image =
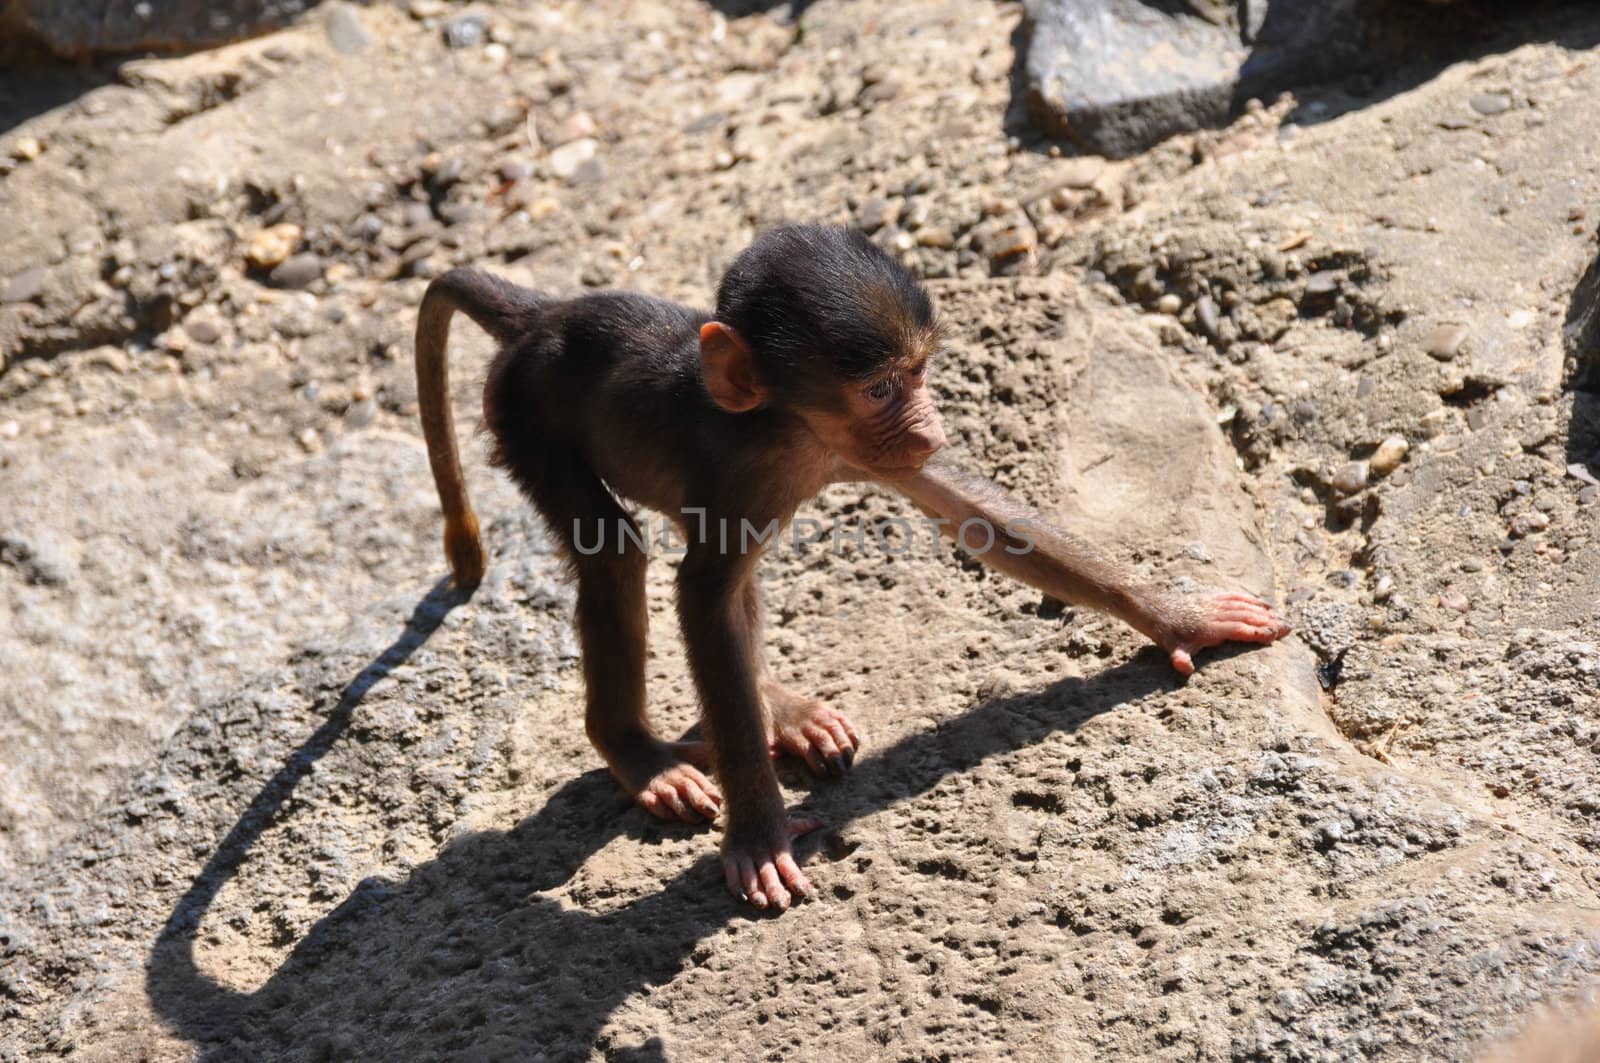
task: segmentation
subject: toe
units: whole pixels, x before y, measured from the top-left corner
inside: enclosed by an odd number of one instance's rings
[[[810,895],[813,891],[811,884],[796,863],[790,853],[785,852],[778,855],[775,862],[778,873],[783,882],[793,893],[797,900]]]
[[[769,860],[762,863],[758,873],[759,880],[762,890],[775,907],[780,911],[785,910],[789,907],[790,897],[788,892],[782,884],[776,869],[772,862]]]
[[[753,862],[749,858],[741,857],[738,860],[738,879],[748,900],[758,908],[764,909],[767,905],[766,895],[762,892],[760,884]]]

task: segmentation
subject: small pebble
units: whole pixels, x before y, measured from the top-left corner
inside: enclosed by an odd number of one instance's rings
[[[1165,293],[1156,300],[1155,308],[1159,313],[1175,316],[1182,310],[1182,298],[1174,293]]]
[[[372,37],[365,27],[356,9],[349,3],[339,2],[329,6],[326,27],[327,36],[336,51],[342,55],[350,55],[362,51],[372,43]]]
[[[1409,443],[1404,437],[1396,435],[1385,438],[1380,444],[1370,459],[1371,470],[1379,476],[1386,476],[1398,468],[1405,458],[1409,450]]]
[[[1462,324],[1444,324],[1434,328],[1423,337],[1422,345],[1426,353],[1439,361],[1449,361],[1455,357],[1471,333],[1468,327]]]
[[[954,246],[955,242],[954,234],[947,228],[942,226],[927,226],[918,231],[916,237],[918,243],[922,246],[939,249],[948,249]]]
[[[364,428],[373,422],[376,412],[376,403],[371,397],[358,400],[351,405],[346,415],[346,423],[350,428],[357,429]]]
[[[513,160],[501,164],[498,172],[502,180],[510,182],[524,179],[531,176],[535,171],[533,164],[525,160]]]
[[[598,132],[597,122],[588,112],[580,110],[567,117],[551,131],[550,142],[552,147],[579,139],[595,137]]]
[[[1423,416],[1419,422],[1425,436],[1429,438],[1434,438],[1446,430],[1449,426],[1451,410],[1440,408],[1431,411]]]
[[[358,239],[365,241],[371,241],[376,239],[383,233],[384,223],[378,215],[369,212],[360,216],[352,226],[351,231],[352,235]]]
[[[1600,479],[1590,472],[1586,464],[1582,463],[1573,463],[1566,466],[1566,471],[1568,475],[1588,485],[1600,485]]]
[[[17,159],[25,161],[37,160],[44,150],[43,144],[34,136],[22,136],[14,143],[12,149],[12,155]]]
[[[1452,588],[1439,595],[1439,605],[1444,608],[1463,613],[1469,610],[1470,604],[1464,595]]]
[[[1550,523],[1550,518],[1545,513],[1535,510],[1517,516],[1511,521],[1510,528],[1511,533],[1514,537],[1521,538],[1546,530]]]
[[[1474,111],[1481,115],[1490,116],[1498,115],[1510,109],[1512,101],[1507,95],[1499,93],[1480,93],[1472,96],[1468,103]]]
[[[218,322],[207,316],[200,314],[192,314],[183,321],[183,328],[190,338],[199,343],[210,344],[217,342],[222,337],[222,331]]]
[[[573,178],[583,164],[595,158],[600,144],[595,138],[581,138],[560,146],[551,152],[549,158],[550,169],[555,176],[564,180]]]
[[[1393,593],[1393,578],[1388,575],[1382,575],[1374,587],[1374,601],[1379,602],[1387,601]]]
[[[313,253],[307,252],[293,256],[272,270],[269,275],[270,282],[275,287],[291,289],[303,289],[322,277],[323,265],[320,257]]]
[[[247,248],[246,257],[249,264],[259,269],[270,270],[287,261],[300,241],[302,233],[300,226],[290,223],[282,223],[262,230],[253,236]]]
[[[858,212],[858,225],[862,230],[870,233],[898,220],[901,204],[878,197],[873,197],[866,200],[861,206]]]
[[[474,205],[467,202],[448,202],[441,206],[439,213],[442,221],[447,225],[452,226],[460,225],[470,221],[477,211]]]
[[[1579,505],[1588,506],[1594,504],[1600,495],[1600,487],[1591,485],[1583,488],[1579,491],[1577,498]]]
[[[459,182],[465,173],[466,165],[465,159],[459,156],[441,160],[435,165],[430,165],[425,161],[428,186],[436,190],[445,190]]]
[[[1203,333],[1214,342],[1220,342],[1219,320],[1217,306],[1209,295],[1202,295],[1195,303],[1196,320]]]
[[[1369,463],[1365,461],[1353,461],[1345,464],[1332,477],[1331,484],[1335,490],[1344,495],[1353,495],[1366,487],[1369,479]]]
[[[1329,272],[1315,274],[1306,282],[1305,294],[1309,297],[1325,297],[1337,293],[1340,286],[1340,278],[1338,274]]]
[[[480,14],[464,14],[450,19],[445,23],[443,32],[446,44],[453,49],[464,49],[477,47],[486,41],[488,26],[487,18]]]

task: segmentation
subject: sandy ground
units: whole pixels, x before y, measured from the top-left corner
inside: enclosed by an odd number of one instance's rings
[[[1600,17],[1577,10],[1523,27],[1455,65],[1304,93],[1123,163],[1086,158],[1027,133],[1013,89],[1021,9],[983,2],[814,3],[797,23],[672,2],[346,8],[368,39],[354,50],[328,8],[295,29],[204,54],[15,80],[0,115],[0,635],[0,1059],[956,1059],[1469,1059],[1549,1007],[1579,1007],[1600,985],[1600,391],[1600,115]],[[789,800],[827,822],[800,850],[822,897],[779,918],[754,916],[721,892],[715,829],[664,828],[629,806],[585,741],[570,596],[543,530],[474,444],[467,463],[494,565],[470,603],[448,592],[411,378],[409,328],[427,276],[472,263],[557,293],[617,285],[706,304],[720,270],[760,227],[797,216],[863,225],[928,280],[953,340],[933,379],[959,454],[1154,580],[1262,592],[1292,614],[1300,634],[1272,649],[1212,654],[1186,685],[1130,631],[937,553],[927,535],[875,540],[877,523],[913,511],[886,491],[834,487],[805,510],[847,545],[778,550],[764,566],[770,664],[780,679],[844,706],[869,734],[868,754],[844,781],[816,783],[796,764],[781,770]],[[652,564],[651,709],[665,731],[694,720],[665,555]],[[489,345],[465,325],[455,335],[459,413],[468,420]],[[299,230],[288,274],[249,263],[275,224]],[[441,23],[467,9],[486,15],[487,44],[450,50]]]

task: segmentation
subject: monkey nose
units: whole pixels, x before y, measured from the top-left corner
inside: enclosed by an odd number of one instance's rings
[[[912,433],[908,441],[908,448],[913,456],[920,461],[930,458],[946,445],[947,439],[941,424],[936,423]]]

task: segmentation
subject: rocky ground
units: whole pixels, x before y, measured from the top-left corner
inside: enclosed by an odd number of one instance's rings
[[[0,1059],[790,1058],[1467,1059],[1550,1005],[1592,1001],[1600,975],[1600,264],[1600,17],[1576,8],[1515,27],[1458,63],[1302,92],[1121,163],[1084,156],[1025,127],[1017,5],[820,0],[792,19],[681,0],[464,7],[417,0],[406,5],[324,6],[292,29],[209,52],[0,79],[0,691]],[[617,285],[706,304],[719,271],[759,228],[793,217],[860,224],[929,280],[953,338],[933,377],[965,459],[1155,578],[1264,592],[1291,612],[1300,634],[1270,650],[1212,655],[1185,686],[1132,633],[933,553],[932,543],[781,551],[765,565],[771,661],[780,678],[843,704],[870,734],[869,755],[844,782],[818,784],[786,765],[789,796],[829,824],[801,848],[823,898],[779,918],[753,917],[720,891],[715,830],[664,829],[628,806],[584,740],[570,594],[539,525],[472,446],[467,465],[494,562],[486,585],[465,604],[448,591],[411,377],[409,329],[426,278],[469,262],[557,293]],[[652,565],[652,711],[678,731],[695,713],[671,611],[671,560]],[[851,535],[908,508],[887,492],[833,488],[806,513]],[[459,410],[468,414],[489,345],[463,324],[455,337]]]

